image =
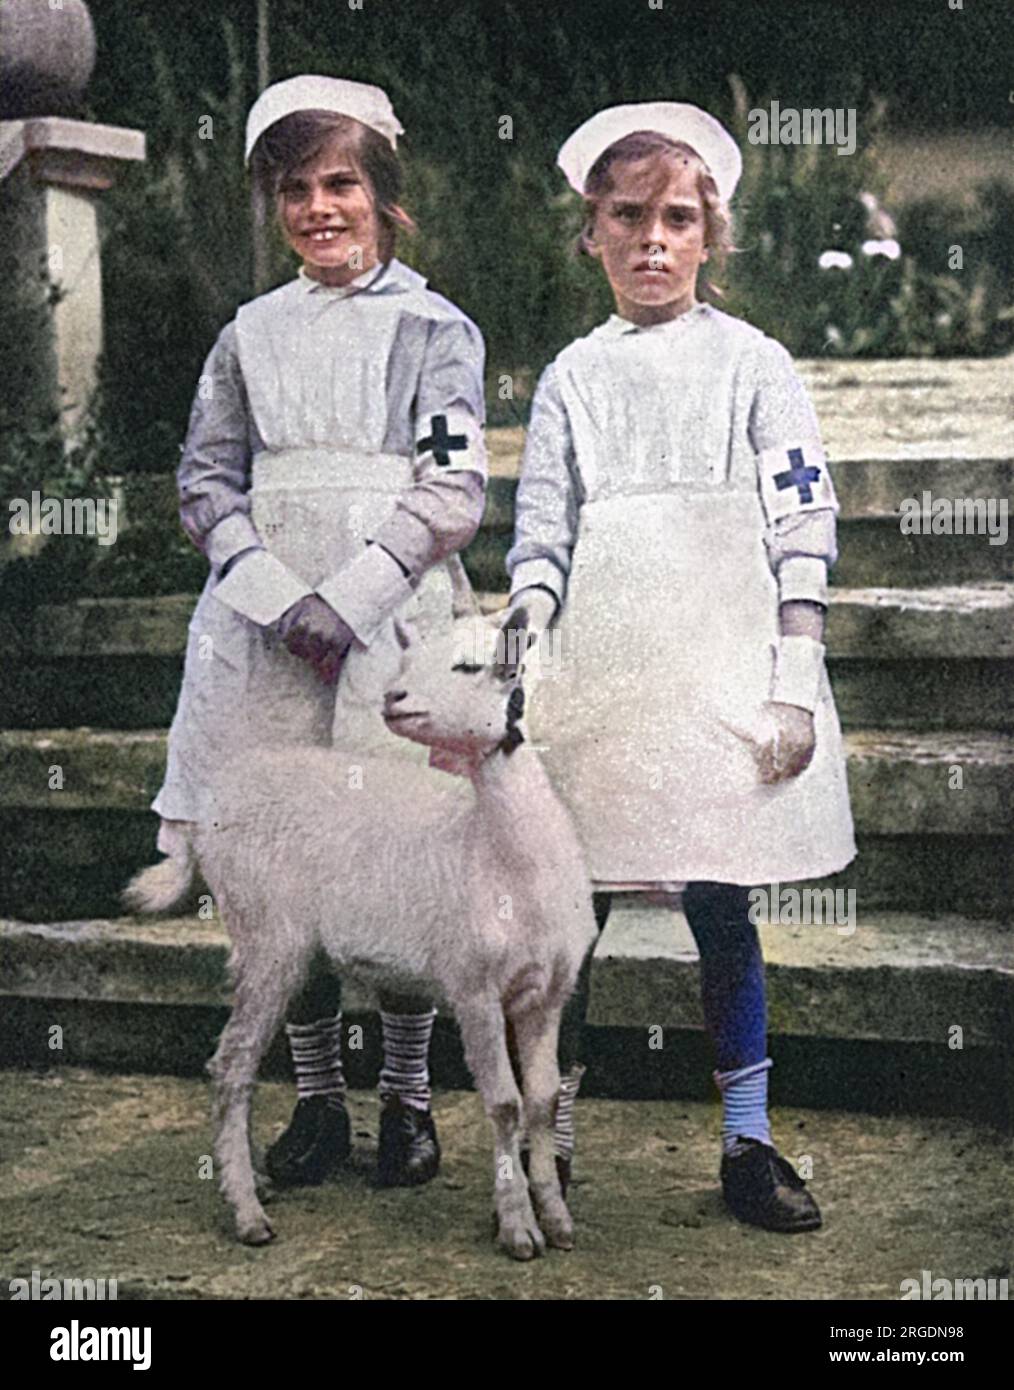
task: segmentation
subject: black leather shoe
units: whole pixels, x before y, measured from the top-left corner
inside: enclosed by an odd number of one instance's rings
[[[432,1114],[405,1104],[396,1097],[388,1097],[382,1104],[378,1149],[377,1182],[380,1187],[421,1185],[431,1180],[438,1172],[441,1153]]]
[[[351,1148],[350,1123],[344,1104],[333,1096],[313,1096],[299,1099],[288,1128],[268,1150],[265,1159],[268,1174],[277,1187],[318,1186],[349,1156]]]
[[[720,1173],[725,1203],[740,1221],[777,1232],[794,1233],[818,1229],[822,1223],[819,1208],[792,1166],[774,1147],[752,1139],[741,1139],[744,1151],[734,1156],[723,1154]]]
[[[560,1185],[562,1198],[566,1200],[568,1190],[571,1178],[571,1160],[556,1153],[555,1158],[557,1175]],[[526,1148],[521,1148],[521,1161],[525,1176],[529,1177],[530,1151]]]

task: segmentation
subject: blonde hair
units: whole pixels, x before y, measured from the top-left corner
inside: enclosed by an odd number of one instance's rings
[[[651,157],[668,158],[680,157],[685,166],[692,158],[697,164],[697,190],[702,202],[705,222],[705,243],[711,254],[710,263],[723,275],[728,256],[736,250],[733,239],[732,213],[721,198],[711,172],[693,147],[657,132],[647,130],[632,133],[613,143],[596,160],[586,178],[584,191],[585,221],[575,246],[579,253],[588,254],[596,217],[600,205],[613,189],[612,173],[616,165],[637,162]],[[705,267],[703,288],[721,299],[723,292],[713,281],[710,273]]]
[[[348,116],[323,110],[306,110],[292,113],[270,126],[258,139],[251,156],[251,171],[268,203],[274,204],[283,182],[293,171],[317,155],[335,134],[344,137],[345,149],[355,168],[370,190],[380,223],[379,249],[381,261],[388,261],[394,253],[397,230],[415,233],[416,223],[400,205],[402,170],[397,153],[380,133]]]

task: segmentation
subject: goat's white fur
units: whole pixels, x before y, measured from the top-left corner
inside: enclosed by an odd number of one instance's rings
[[[406,646],[404,669],[385,706],[391,729],[463,760],[468,779],[409,763],[320,748],[259,749],[215,779],[215,819],[194,831],[190,856],[180,854],[137,875],[126,892],[129,904],[144,911],[166,910],[188,890],[197,860],[231,937],[235,1004],[209,1069],[214,1080],[215,1149],[223,1193],[234,1210],[239,1239],[258,1245],[274,1235],[258,1197],[250,1146],[249,1109],[257,1068],[318,948],[343,972],[426,991],[446,1002],[457,1016],[467,1060],[495,1132],[495,1197],[500,1243],[516,1258],[529,1258],[549,1244],[570,1249],[573,1225],[560,1191],[553,1152],[553,1127],[559,1088],[557,1045],[561,1011],[596,935],[587,873],[573,826],[530,745],[505,749],[509,697],[519,684],[518,656],[480,665],[490,632],[473,617],[442,642]],[[507,1022],[513,1029],[522,1076],[523,1103],[507,1052]],[[519,1161],[522,1109],[531,1149],[528,1183]],[[502,626],[523,633],[526,616],[518,609]],[[462,648],[473,669],[460,670]]]

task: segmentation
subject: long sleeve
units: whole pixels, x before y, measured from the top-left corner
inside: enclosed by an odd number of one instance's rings
[[[578,527],[580,488],[576,475],[573,443],[566,410],[555,381],[555,365],[550,365],[543,373],[534,396],[516,499],[514,542],[505,560],[513,595],[528,587],[540,586],[550,590],[559,606],[563,606]]]
[[[827,571],[837,558],[836,529],[837,501],[813,406],[785,348],[767,338],[758,359],[749,427],[751,443],[757,457],[758,483],[767,522],[765,540],[770,565],[778,581],[780,604],[801,599],[827,605]]]
[[[411,594],[413,585],[435,564],[468,545],[480,527],[485,501],[487,460],[484,436],[484,343],[478,328],[462,315],[431,323],[414,406],[416,461],[413,484],[398,497],[392,515],[375,531],[366,549],[316,590],[347,623],[363,643],[368,644],[385,618]]]
[[[219,568],[243,549],[262,544],[250,518],[250,414],[236,347],[234,323],[225,326],[206,360],[191,411],[186,441],[177,473],[181,521],[188,536],[214,567]]]
[[[235,558],[244,556],[215,588],[215,596],[250,620],[262,624],[270,623],[301,597],[313,591],[265,548],[250,516],[250,466],[255,436],[237,351],[234,323],[225,326],[206,360],[192,410],[181,462],[177,471],[181,521],[187,534],[218,574]]]

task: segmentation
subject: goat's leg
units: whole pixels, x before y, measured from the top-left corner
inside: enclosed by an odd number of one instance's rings
[[[456,1012],[467,1061],[494,1131],[495,1203],[498,1226],[498,1242],[513,1258],[526,1260],[543,1251],[545,1242],[536,1219],[520,1157],[520,1139],[522,1098],[513,1074],[507,1048],[505,1022],[499,998],[492,994],[456,1007]]]
[[[213,1078],[213,1108],[214,1148],[221,1190],[234,1212],[238,1240],[248,1244],[263,1244],[273,1238],[273,1230],[260,1204],[252,1160],[250,1136],[250,1105],[259,1064],[283,1018],[291,992],[292,973],[281,967],[276,958],[258,960],[247,970],[240,963],[234,1008],[208,1069]]]
[[[535,1007],[512,1017],[511,1023],[516,1041],[521,1069],[530,1153],[529,1184],[540,1226],[550,1246],[562,1249],[573,1249],[573,1223],[561,1192],[554,1152],[554,1126],[560,1087],[558,1044],[561,1008],[542,1009]]]
[[[270,1200],[275,1194],[275,1189],[267,1172],[263,1147],[254,1140],[251,1133],[250,1144],[251,1165],[254,1177],[255,1189],[259,1199],[263,1202]]]

